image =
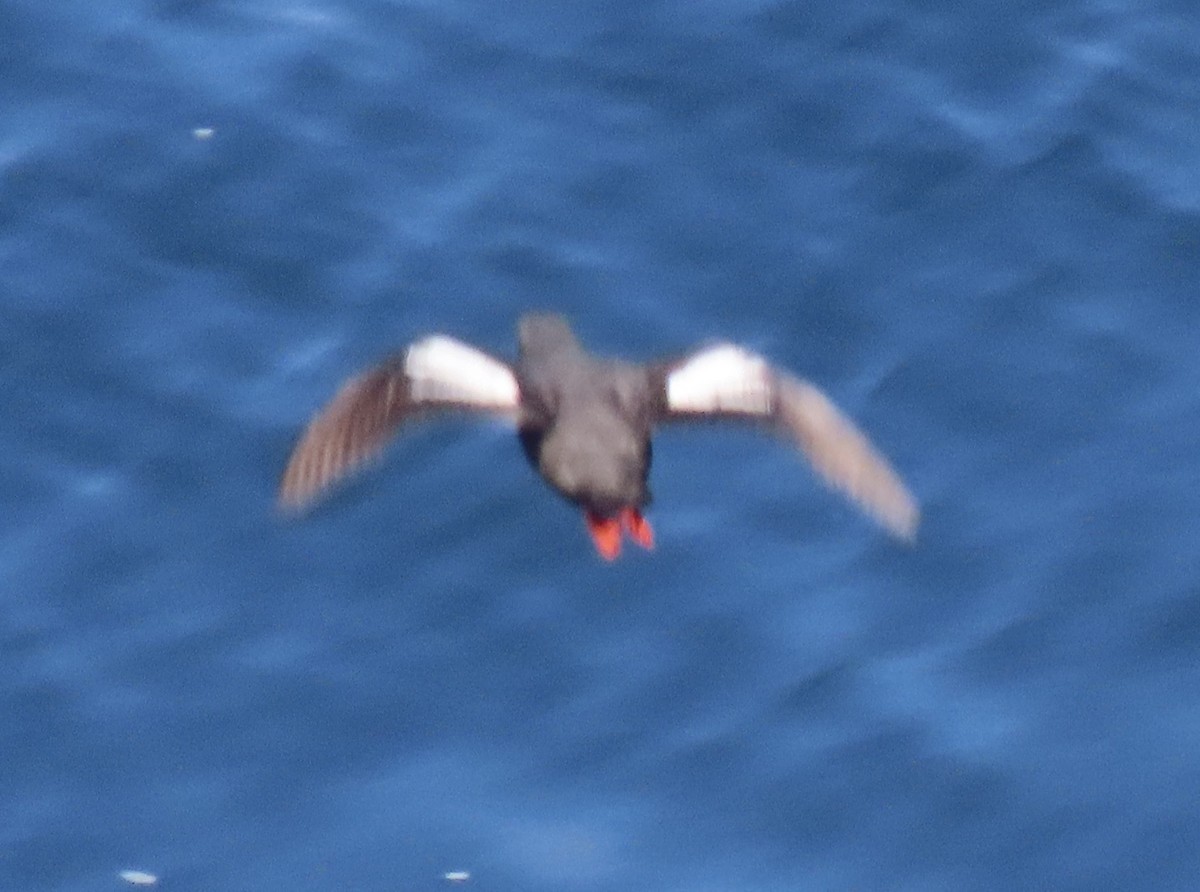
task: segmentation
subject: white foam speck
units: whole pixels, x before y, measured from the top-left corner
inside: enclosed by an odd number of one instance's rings
[[[126,882],[132,885],[141,886],[151,886],[157,884],[159,878],[155,875],[144,871],[128,869],[130,870],[123,870],[119,873],[119,877]]]

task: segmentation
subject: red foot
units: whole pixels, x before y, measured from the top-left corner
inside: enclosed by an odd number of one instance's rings
[[[621,524],[619,520],[602,516],[589,511],[585,513],[585,521],[598,553],[607,561],[613,561],[619,556],[621,549]]]
[[[623,509],[620,515],[620,521],[624,528],[632,539],[643,548],[648,550],[654,548],[654,535],[650,524],[637,509],[633,508]]]

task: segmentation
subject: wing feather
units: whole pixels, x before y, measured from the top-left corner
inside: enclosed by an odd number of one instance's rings
[[[816,387],[804,381],[776,373],[775,420],[780,430],[799,446],[815,469],[830,486],[842,492],[896,537],[908,541],[914,540],[919,523],[919,508],[914,498],[887,461],[872,445],[866,436]]]
[[[430,411],[460,409],[514,417],[519,403],[519,390],[515,376],[507,364],[455,339],[437,335],[415,342],[403,353],[347,381],[331,401],[311,421],[292,452],[281,479],[278,496],[280,506],[289,511],[300,511],[310,506],[333,485],[379,455],[402,423]]]
[[[799,448],[826,484],[844,494],[895,536],[912,541],[920,521],[918,504],[893,469],[862,432],[815,385],[776,370],[760,356],[730,344],[718,344],[657,368],[651,373],[660,386],[658,421],[728,419],[761,423]]]

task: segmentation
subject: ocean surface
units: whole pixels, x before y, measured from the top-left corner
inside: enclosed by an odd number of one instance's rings
[[[0,892],[121,890],[121,870],[146,870],[169,892],[421,892],[459,887],[486,892],[789,892],[793,890],[1196,890],[1200,874],[1200,9],[1193,0],[986,2],[682,0],[3,0],[0,28]],[[923,502],[923,526],[914,548],[897,544],[822,487],[789,448],[739,429],[668,430],[655,443],[656,551],[599,561],[576,511],[542,487],[501,425],[451,422],[409,429],[380,464],[298,522],[276,514],[274,488],[297,433],[346,377],[428,332],[443,332],[511,356],[517,315],[536,307],[564,312],[593,349],[645,359],[728,337],[821,385],[884,449]]]

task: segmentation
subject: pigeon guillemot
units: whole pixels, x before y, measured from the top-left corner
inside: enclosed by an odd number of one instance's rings
[[[379,453],[401,422],[445,410],[466,410],[500,416],[513,422],[527,458],[554,490],[583,508],[587,526],[599,554],[611,561],[620,553],[622,530],[643,547],[653,547],[653,533],[641,510],[651,501],[647,486],[653,427],[668,422],[725,419],[760,423],[800,447],[821,476],[899,539],[913,540],[920,519],[917,504],[900,479],[862,433],[813,385],[772,368],[763,358],[729,343],[717,343],[678,358],[642,365],[591,355],[580,346],[564,317],[536,313],[519,319],[519,356],[514,366],[452,338],[437,334],[414,342],[402,353],[350,380],[312,421],[292,452],[280,485],[279,503],[288,510],[304,509],[342,477]]]

